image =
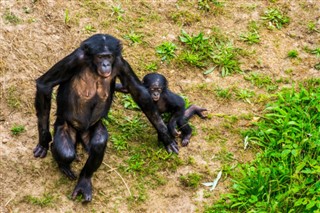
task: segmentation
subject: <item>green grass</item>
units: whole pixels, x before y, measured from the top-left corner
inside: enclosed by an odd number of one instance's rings
[[[317,56],[318,57],[320,57],[320,47],[319,47],[317,48],[316,48],[312,50],[311,49],[311,53]]]
[[[230,173],[233,179],[233,190],[230,194],[223,195],[221,200],[212,206],[207,208],[206,212],[317,212],[320,207],[319,191],[320,185],[319,179],[320,169],[319,163],[320,159],[320,91],[319,80],[311,80],[297,90],[293,89],[288,89],[279,93],[276,101],[268,105],[262,118],[256,124],[256,128],[249,129],[242,134],[247,137],[250,146],[260,150],[255,160],[250,163],[244,164],[239,164],[235,170]]]
[[[9,23],[15,25],[20,24],[22,21],[19,17],[12,12],[8,10],[7,9],[3,15],[4,20]]]
[[[17,86],[13,86],[9,87],[6,91],[6,97],[5,95],[7,102],[8,106],[13,109],[17,109],[21,108],[21,102],[19,92],[16,87]]]
[[[131,31],[131,32],[125,35],[124,38],[130,41],[132,43],[129,45],[138,44],[142,43],[142,41],[143,35],[139,33],[137,33],[133,31]]]
[[[320,33],[320,28],[319,30],[316,26],[316,22],[311,21],[311,22],[308,23],[307,28],[310,33],[311,33],[315,32]]]
[[[43,207],[50,206],[52,206],[55,199],[53,195],[49,194],[44,194],[44,195],[40,197],[36,197],[29,195],[25,196],[24,199],[26,202],[31,204]]]
[[[214,91],[216,96],[219,98],[224,99],[231,99],[232,95],[232,89],[230,88],[216,88]]]
[[[177,47],[174,43],[170,42],[163,42],[163,43],[156,47],[156,53],[160,56],[162,61],[169,61],[175,57],[176,56],[175,52],[177,49]]]
[[[297,58],[298,56],[298,51],[296,50],[290,50],[287,54],[288,57],[291,58]]]
[[[276,84],[273,81],[269,76],[262,74],[254,72],[244,76],[244,79],[251,82],[252,84],[253,85],[259,88],[265,88],[269,91],[272,88],[277,88]]]
[[[179,38],[181,42],[185,45],[180,56],[181,59],[191,65],[199,67],[206,67],[210,66],[210,68],[203,73],[208,74],[212,72],[216,69],[220,72],[223,77],[237,72],[241,72],[240,64],[238,60],[239,56],[239,49],[234,47],[231,41],[226,40],[224,36],[218,33],[210,36],[205,36],[203,32],[201,32],[197,35],[190,35],[183,30],[182,30]]]
[[[195,189],[196,188],[200,185],[200,182],[202,178],[201,174],[195,173],[188,173],[190,174],[180,176],[179,178],[180,182],[183,186]]]
[[[25,132],[25,127],[23,125],[19,125],[15,124],[11,129],[11,133],[14,135],[19,135],[24,132]]]
[[[250,45],[255,44],[260,42],[260,37],[259,33],[255,30],[253,31],[251,31],[245,34],[241,34],[240,37],[241,40],[249,44]]]
[[[264,20],[268,23],[268,27],[272,28],[271,29],[275,28],[280,29],[284,26],[290,23],[290,19],[289,17],[285,15],[279,10],[274,8],[270,8],[264,12],[264,15],[260,18]]]

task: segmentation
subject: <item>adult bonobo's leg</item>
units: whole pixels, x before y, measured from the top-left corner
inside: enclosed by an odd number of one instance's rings
[[[72,198],[75,199],[77,195],[82,194],[86,203],[92,200],[92,184],[91,179],[93,174],[99,167],[102,163],[106,146],[108,137],[108,133],[106,127],[99,120],[90,130],[92,135],[89,146],[89,156],[82,170],[77,184],[72,194]]]
[[[76,179],[76,176],[72,170],[71,171],[70,165],[76,157],[76,152],[75,148],[76,142],[76,130],[65,122],[58,123],[58,118],[55,124],[55,133],[54,137],[53,142],[51,145],[51,148],[52,154],[54,158],[58,164],[60,170],[69,178],[73,180]]]

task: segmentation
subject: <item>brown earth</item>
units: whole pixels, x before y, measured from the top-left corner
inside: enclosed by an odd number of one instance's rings
[[[211,182],[223,166],[249,161],[254,157],[256,149],[244,150],[239,130],[247,127],[260,116],[266,102],[237,100],[234,95],[230,101],[216,97],[215,88],[251,89],[258,95],[263,94],[268,95],[268,91],[256,87],[244,79],[246,73],[255,72],[269,77],[278,83],[279,88],[290,87],[293,83],[312,78],[319,78],[319,71],[313,67],[320,59],[309,53],[305,48],[314,49],[320,46],[320,37],[318,32],[308,30],[308,23],[313,22],[320,30],[320,5],[318,0],[287,1],[247,0],[234,1],[226,0],[222,8],[216,7],[209,1],[211,8],[209,12],[197,9],[197,1],[171,1],[153,0],[139,1],[121,0],[117,1],[99,0],[90,1],[36,0],[1,0],[0,5],[0,82],[1,86],[0,139],[0,212],[192,212],[203,211],[206,205],[210,205],[231,187],[229,175],[223,175],[216,189],[212,191],[201,185],[194,189],[183,186],[179,180],[179,176],[191,173],[203,174],[202,182]],[[191,120],[196,132],[189,147],[180,149],[179,158],[183,161],[193,158],[194,163],[181,165],[174,171],[162,170],[158,173],[166,178],[165,183],[156,187],[145,185],[146,198],[142,201],[135,200],[137,192],[133,190],[131,198],[124,182],[131,188],[139,183],[137,174],[130,174],[118,169],[124,157],[114,150],[110,141],[103,163],[93,178],[94,191],[92,203],[84,205],[69,198],[75,183],[62,177],[50,153],[43,159],[34,159],[32,151],[38,140],[34,107],[35,79],[78,46],[80,42],[94,33],[84,29],[90,24],[98,32],[111,34],[123,41],[125,57],[140,78],[148,72],[144,67],[151,62],[156,62],[159,67],[157,71],[165,75],[169,80],[171,90],[186,95],[190,101],[208,109],[209,119],[203,121],[197,118]],[[235,45],[247,51],[248,55],[241,58],[243,73],[222,78],[217,71],[207,75],[202,74],[204,70],[176,62],[162,64],[154,49],[164,41],[172,41],[179,45],[178,37],[182,28],[190,34],[212,33],[213,28],[219,28]],[[270,30],[261,19],[264,11],[270,7],[282,9],[290,18],[289,25],[279,30]],[[261,43],[253,45],[248,45],[239,39],[239,35],[245,32],[250,21],[261,23],[259,31]],[[143,34],[143,43],[133,45],[123,37],[132,31]],[[51,195],[53,200],[50,204],[42,206],[31,201],[30,197],[39,198]],[[16,137],[11,132],[11,128],[16,124],[25,126],[25,131]],[[117,14],[113,13],[112,8],[119,5],[123,8],[122,20],[117,20]],[[111,108],[126,114],[133,113],[125,110],[117,100]],[[287,52],[294,49],[298,51],[298,58],[288,59]],[[75,169],[79,172],[86,157],[82,152],[82,161],[75,163]],[[16,24],[9,16],[10,12],[20,19]],[[65,14],[68,9],[70,20],[65,22]],[[156,143],[156,132],[149,130],[155,136],[150,143]],[[232,154],[232,160],[225,160],[226,154]],[[238,117],[237,122],[230,122],[231,117]],[[53,105],[51,123],[54,119],[54,105]],[[189,14],[189,16],[173,16],[178,14]],[[251,115],[250,119],[242,119],[246,115]],[[162,148],[154,146],[155,152]]]

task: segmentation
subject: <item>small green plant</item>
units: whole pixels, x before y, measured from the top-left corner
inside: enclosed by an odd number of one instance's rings
[[[290,50],[287,54],[288,57],[291,58],[297,58],[298,56],[298,51],[296,50]]]
[[[272,80],[269,76],[258,73],[250,73],[249,75],[245,75],[244,78],[246,80],[251,82],[251,83],[259,88],[267,87],[269,86],[273,86],[274,84]]]
[[[222,88],[216,88],[215,91],[216,96],[223,99],[230,99],[232,96],[232,90],[229,88],[224,89]]]
[[[312,50],[311,51],[312,54],[316,55],[316,57],[320,57],[320,47],[319,47],[317,48],[316,48]]]
[[[228,42],[228,43],[221,42],[217,42],[215,43],[215,47],[213,50],[211,54],[211,58],[213,62],[220,71],[222,77],[224,77],[236,72],[241,72],[241,70],[239,62],[237,59],[238,53],[237,53],[239,49],[235,48],[232,43]]]
[[[31,204],[43,207],[48,206],[54,205],[53,204],[53,203],[55,199],[53,195],[46,193],[48,194],[45,194],[41,197],[36,197],[29,195],[25,196],[25,198],[24,198],[26,202]]]
[[[3,16],[3,17],[5,20],[7,22],[11,24],[12,24],[16,25],[21,23],[22,22],[21,19],[12,12],[8,10],[6,10]]]
[[[180,181],[183,186],[193,188],[197,188],[199,186],[202,176],[200,174],[196,173],[190,173],[185,176],[180,176]]]
[[[11,133],[14,135],[19,135],[24,132],[25,132],[25,127],[22,125],[15,124],[11,129]]]
[[[256,31],[252,31],[245,34],[241,34],[240,36],[240,39],[247,43],[251,45],[257,43],[261,42],[260,41],[260,36],[258,32]]]
[[[133,99],[131,95],[127,94],[123,94],[122,97],[121,101],[123,105],[126,109],[136,110],[140,110],[139,106],[136,103]]]
[[[191,65],[198,67],[204,67],[206,65],[203,61],[203,56],[202,56],[198,53],[197,52],[193,53],[189,51],[186,51],[184,52],[178,57],[182,60],[186,62]]]
[[[64,23],[67,25],[68,24],[70,20],[69,11],[70,10],[66,9],[64,15]]]
[[[120,151],[127,150],[128,146],[127,139],[126,135],[120,134],[115,134],[111,136],[111,142],[113,143],[113,147],[117,150]]]
[[[177,50],[177,46],[174,43],[170,42],[163,42],[162,44],[156,47],[156,51],[158,55],[160,55],[162,61],[169,61],[175,57],[175,51]]]
[[[220,1],[214,0],[198,0],[198,9],[203,10],[207,12],[212,10],[211,4],[215,7],[223,7],[224,5],[224,3]]]
[[[273,8],[270,8],[264,12],[264,16],[260,17],[264,20],[268,21],[270,27],[276,27],[277,29],[281,29],[284,25],[288,24],[290,20],[288,16],[285,16],[282,12],[277,9]]]
[[[136,33],[133,31],[129,32],[131,33],[125,35],[124,38],[131,41],[131,44],[138,44],[142,43],[142,41],[143,35],[141,34]]]
[[[94,28],[95,27],[90,24],[86,25],[85,25],[84,29],[87,33],[96,32],[96,29]]]
[[[316,23],[314,22],[309,22],[307,26],[307,28],[310,33],[315,32],[316,32],[320,33],[320,31],[318,28],[317,30]]]
[[[320,63],[316,63],[318,64],[314,65],[314,67],[316,70],[320,70]]]
[[[249,99],[250,98],[254,96],[254,91],[249,90],[245,89],[241,89],[236,91],[236,96],[238,99],[245,100],[248,102],[250,102]]]
[[[212,50],[212,46],[210,45],[209,38],[205,37],[203,33],[201,32],[197,35],[191,35],[187,34],[183,29],[180,36],[179,37],[180,41],[186,45],[188,46],[187,50],[183,51],[180,57],[182,60],[194,66],[201,67],[205,66],[206,65],[206,61],[209,57],[210,53]]]
[[[179,38],[180,41],[188,46],[192,52],[201,52],[199,53],[205,56],[208,56],[212,50],[212,46],[211,45],[209,42],[209,38],[205,37],[203,33],[204,32],[201,32],[197,35],[190,35],[185,32],[187,31],[182,30],[180,35]]]
[[[118,21],[124,20],[123,19],[123,15],[125,12],[122,8],[120,4],[119,5],[113,6],[112,7],[112,11],[111,15],[114,16],[116,16]]]
[[[158,66],[156,62],[150,62],[150,63],[145,65],[145,69],[149,71],[154,71],[158,70]]]
[[[138,153],[139,154],[135,154],[132,156],[127,160],[128,166],[126,170],[127,171],[137,172],[143,170],[143,165],[145,164],[144,160],[143,160],[141,155]]]

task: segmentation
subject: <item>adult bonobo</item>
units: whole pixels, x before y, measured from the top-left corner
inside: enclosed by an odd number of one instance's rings
[[[62,172],[70,179],[76,179],[75,173],[71,170],[70,166],[72,162],[76,157],[76,144],[81,142],[89,155],[80,175],[72,195],[73,198],[80,194],[84,196],[84,201],[92,201],[92,186],[91,179],[94,172],[98,169],[102,162],[108,137],[108,133],[106,127],[101,123],[101,118],[107,116],[109,110],[111,105],[115,87],[116,78],[119,78],[122,83],[126,85],[129,92],[130,93],[156,129],[168,152],[173,152],[178,153],[178,148],[176,143],[169,134],[167,127],[161,118],[147,90],[142,84],[137,77],[126,60],[121,56],[122,48],[119,40],[107,34],[96,34],[81,43],[80,47],[64,58],[57,63],[44,74],[36,80],[37,88],[35,101],[35,105],[38,121],[39,142],[34,150],[34,156],[42,158],[46,156],[49,147],[49,143],[52,139],[49,128],[49,120],[53,87],[59,85],[57,96],[57,105],[56,120],[54,124],[54,131],[53,142],[51,145],[52,154]]]
[[[145,75],[142,81],[143,84],[146,88],[151,96],[153,101],[157,106],[157,108],[160,114],[165,113],[170,113],[171,117],[168,123],[168,129],[171,135],[177,137],[179,134],[176,129],[177,126],[181,133],[181,142],[182,146],[186,146],[189,144],[192,133],[192,129],[188,123],[188,121],[195,113],[201,118],[203,119],[207,117],[201,112],[207,111],[207,109],[192,105],[185,109],[185,103],[182,97],[170,91],[168,87],[168,82],[166,78],[162,75],[157,73],[151,73],[146,75]],[[126,86],[121,84],[116,84],[116,91],[126,93],[130,92],[126,88]]]

